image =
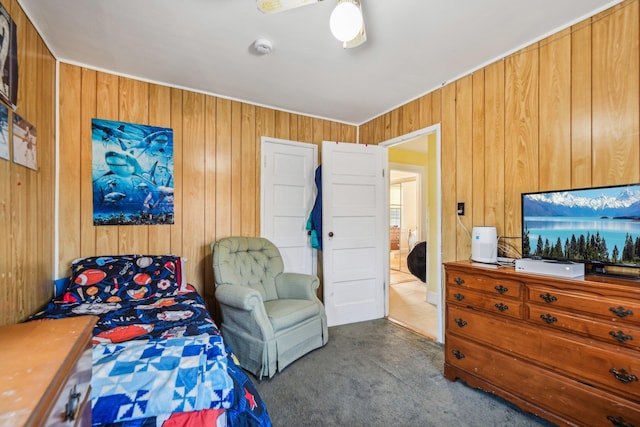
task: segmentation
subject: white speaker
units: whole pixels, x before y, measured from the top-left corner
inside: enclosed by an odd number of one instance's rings
[[[471,259],[473,261],[485,263],[497,263],[497,236],[496,227],[474,226],[472,230]]]

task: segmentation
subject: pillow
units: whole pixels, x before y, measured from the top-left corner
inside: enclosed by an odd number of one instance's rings
[[[180,266],[179,271],[176,270],[177,275],[181,278],[178,281],[183,292],[189,286],[186,277],[186,266],[187,258],[170,255],[166,255],[163,257],[173,257],[178,259]],[[62,279],[58,279],[60,282],[60,284],[56,283],[55,287],[64,285],[63,290],[58,292],[58,295],[67,289],[70,278],[66,277]],[[72,262],[74,263],[87,258],[79,258],[75,260]],[[137,257],[148,257],[152,255],[137,255]],[[124,255],[127,257],[136,257],[136,255]],[[117,256],[120,257],[125,257],[123,256]],[[104,258],[109,258],[107,257],[101,257]]]
[[[179,256],[172,255],[119,255],[115,256],[90,257],[73,260],[68,288],[62,299],[66,302],[89,302],[93,303],[116,302],[128,300],[138,300],[153,297],[161,297],[174,296],[183,288],[182,269],[183,264]]]
[[[53,283],[54,287],[53,297],[56,299],[61,296],[65,293],[68,287],[70,281],[70,277],[62,277],[64,278],[55,279]]]

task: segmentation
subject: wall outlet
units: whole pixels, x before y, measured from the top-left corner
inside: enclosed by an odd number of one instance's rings
[[[458,202],[457,205],[457,214],[461,216],[464,216],[465,212],[465,203],[463,202]]]

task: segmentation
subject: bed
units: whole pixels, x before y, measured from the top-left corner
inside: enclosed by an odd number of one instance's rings
[[[139,427],[262,426],[271,426],[266,408],[254,386],[237,362],[207,310],[202,297],[185,281],[183,259],[174,255],[119,255],[75,259],[71,267],[72,273],[52,300],[37,313],[30,317],[29,321],[95,314],[99,319],[93,331],[92,362],[92,425]]]

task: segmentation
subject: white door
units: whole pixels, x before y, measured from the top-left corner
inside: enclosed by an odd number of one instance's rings
[[[261,173],[261,236],[271,240],[279,249],[284,260],[285,271],[308,274],[316,274],[316,262],[315,251],[311,247],[306,227],[307,220],[314,203],[316,191],[314,178],[317,164],[317,145],[263,137],[261,143],[262,162]]]
[[[323,276],[324,300],[329,326],[380,318],[385,315],[385,273],[388,268],[388,196],[385,192],[385,179],[387,164],[387,148],[378,146],[324,141],[322,149],[323,239]]]

